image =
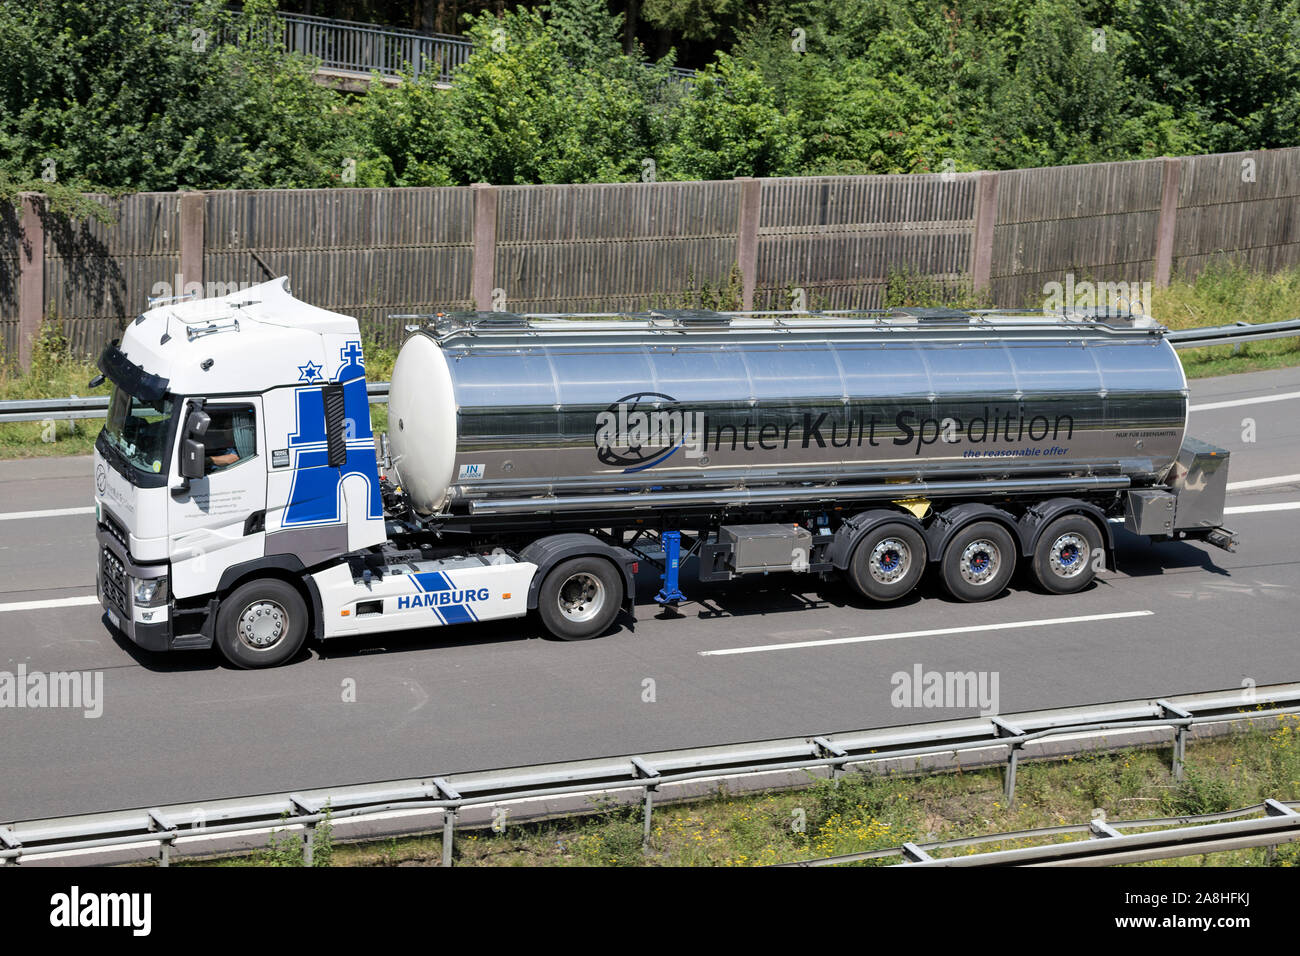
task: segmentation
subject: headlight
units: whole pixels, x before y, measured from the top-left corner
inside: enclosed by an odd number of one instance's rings
[[[144,579],[133,579],[133,602],[135,606],[144,607],[153,607],[165,604],[168,598],[167,579],[165,575],[163,577]]]

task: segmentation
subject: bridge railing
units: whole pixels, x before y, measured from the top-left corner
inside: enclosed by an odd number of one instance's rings
[[[323,69],[366,74],[376,72],[386,76],[396,76],[409,66],[416,76],[431,70],[436,71],[441,82],[450,82],[455,69],[467,61],[472,51],[472,42],[463,37],[425,33],[406,29],[378,26],[292,13],[279,13],[283,28],[281,40],[285,49],[319,59]]]
[[[409,68],[416,77],[434,70],[438,82],[450,83],[455,70],[467,61],[473,49],[472,41],[463,36],[427,32],[296,13],[277,12],[280,29],[274,39],[287,50],[320,60],[322,70],[368,75],[375,72],[387,77],[396,77]],[[697,71],[680,67],[669,67],[669,73],[678,80],[689,80]],[[194,0],[179,0],[178,6],[181,11],[189,11]]]

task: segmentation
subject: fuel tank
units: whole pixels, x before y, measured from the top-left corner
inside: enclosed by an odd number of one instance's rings
[[[1188,391],[1181,363],[1160,326],[1145,318],[1046,317],[1039,313],[916,311],[862,314],[655,313],[616,317],[451,316],[414,330],[400,349],[390,388],[389,437],[394,476],[418,511],[429,514],[536,497],[539,511],[567,497],[626,496],[640,506],[665,493],[791,486],[1118,475],[1136,485],[1160,483],[1176,460],[1187,427]]]

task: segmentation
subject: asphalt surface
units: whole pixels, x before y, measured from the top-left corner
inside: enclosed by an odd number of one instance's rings
[[[313,646],[289,667],[257,672],[231,670],[212,651],[151,656],[112,634],[96,605],[6,611],[5,604],[82,597],[94,594],[93,515],[4,518],[18,512],[83,507],[91,503],[89,458],[0,462],[0,671],[102,671],[103,715],[86,719],[80,710],[0,708],[0,821],[730,742],[909,724],[972,715],[976,709],[894,707],[892,674],[914,670],[996,672],[1002,713],[1300,680],[1300,510],[1234,513],[1225,522],[1242,536],[1237,554],[1180,542],[1155,545],[1117,531],[1120,569],[1078,596],[1042,596],[1020,579],[1002,598],[976,606],[953,602],[928,581],[903,605],[872,609],[841,585],[792,575],[685,589],[699,601],[665,613],[652,604],[658,580],[643,573],[635,624],[594,642],[566,643],[541,638],[529,621],[473,625]],[[1230,449],[1232,482],[1300,474],[1300,368],[1193,382],[1192,434]],[[1300,501],[1300,479],[1230,492],[1229,507]],[[991,625],[1127,613],[1150,612],[1139,616],[995,629]],[[701,654],[771,644],[803,645],[754,653]],[[1282,400],[1199,410],[1194,407],[1292,394]],[[867,635],[890,639],[827,645],[818,641]],[[959,633],[905,636],[918,630],[971,628]]]

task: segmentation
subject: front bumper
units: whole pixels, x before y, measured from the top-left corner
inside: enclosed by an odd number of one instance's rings
[[[96,534],[98,553],[96,579],[97,595],[101,604],[108,613],[110,622],[140,647],[152,651],[174,650],[173,627],[170,603],[148,608],[134,607],[130,578],[146,578],[167,576],[167,565],[140,565],[133,562],[122,543],[101,525]]]

